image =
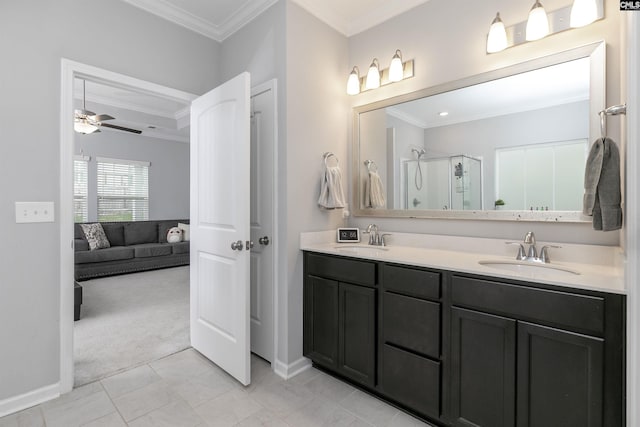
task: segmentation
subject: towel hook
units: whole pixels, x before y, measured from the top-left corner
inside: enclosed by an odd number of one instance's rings
[[[615,105],[602,110],[598,113],[600,117],[600,121],[601,135],[603,139],[605,138],[607,133],[606,120],[606,115],[615,115],[626,114],[627,107],[625,102],[625,104]]]
[[[369,172],[377,172],[378,170],[377,164],[372,160],[365,160],[364,163],[367,168]]]
[[[337,157],[334,153],[330,152],[326,152],[324,153],[323,154],[323,158],[325,165],[325,167],[328,167],[328,159],[332,157],[334,158],[336,162],[336,166],[340,165],[339,164],[339,161]]]

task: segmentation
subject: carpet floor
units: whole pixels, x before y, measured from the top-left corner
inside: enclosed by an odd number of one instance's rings
[[[156,360],[190,347],[189,328],[189,266],[172,268],[90,280],[81,283],[83,290],[83,301],[80,320],[74,323],[74,344],[75,386],[86,384],[127,369]]]

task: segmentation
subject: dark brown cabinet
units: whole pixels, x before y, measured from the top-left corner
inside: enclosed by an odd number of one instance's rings
[[[384,263],[359,259],[305,252],[304,263],[304,352],[314,363],[421,417],[433,425],[471,427],[616,427],[624,425],[625,402],[624,361],[624,335],[625,301],[623,296],[613,294]]]
[[[589,295],[554,289],[543,289],[479,278],[454,275],[452,279],[451,338],[451,419],[454,426],[492,426],[542,427],[554,425],[570,427],[622,426],[623,353],[617,333],[606,334],[607,329],[622,331],[623,305],[621,296],[598,294]],[[610,381],[605,389],[605,376],[619,379],[617,386]]]
[[[375,264],[352,260],[313,255],[305,260],[314,275],[306,274],[304,281],[304,330],[303,345],[304,355],[319,365],[332,370],[354,381],[369,387],[375,387],[376,359],[376,309]],[[360,284],[347,283],[318,276],[326,276],[338,279],[346,278],[360,282]],[[360,270],[365,276],[353,276]]]

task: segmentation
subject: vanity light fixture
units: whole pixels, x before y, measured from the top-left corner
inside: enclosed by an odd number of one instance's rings
[[[549,24],[547,14],[540,1],[536,0],[536,1],[530,11],[526,28],[526,40],[529,41],[537,40],[543,38],[549,34]]]
[[[379,62],[377,58],[374,58],[369,68],[366,79],[366,89],[375,89],[380,87],[380,77]]]
[[[501,20],[499,11],[491,24],[487,41],[487,53],[493,53],[498,52],[504,50],[507,46],[507,36],[505,27],[503,21]]]
[[[574,28],[585,26],[590,24],[598,18],[598,7],[595,0],[574,0],[574,2],[571,10],[570,21],[570,26]]]
[[[397,82],[403,80],[404,76],[404,69],[402,59],[402,53],[398,48],[392,58],[389,69],[389,82]]]
[[[378,58],[374,58],[365,77],[360,77],[358,67],[354,66],[348,77],[347,84],[347,95],[356,95],[362,92],[373,89],[410,78],[414,76],[414,59],[403,61],[401,52],[398,48],[393,56],[389,68],[380,70]]]
[[[516,45],[543,38],[551,34],[555,34],[569,29],[587,25],[604,17],[604,0],[575,0],[569,5],[551,12],[547,13],[539,0],[536,0],[530,11],[528,20],[505,28],[498,12],[492,23],[487,38],[487,44],[486,49],[487,53],[495,53]]]
[[[349,76],[347,84],[347,95],[356,95],[360,93],[360,83],[359,68],[356,66],[354,66],[352,71]]]

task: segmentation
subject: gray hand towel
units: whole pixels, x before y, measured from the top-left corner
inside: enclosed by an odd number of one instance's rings
[[[585,178],[585,191],[583,201],[583,213],[593,216],[593,226],[594,230],[610,231],[620,229],[622,225],[620,170],[620,160],[618,148],[614,141],[609,138],[597,139],[593,144],[586,163]]]

